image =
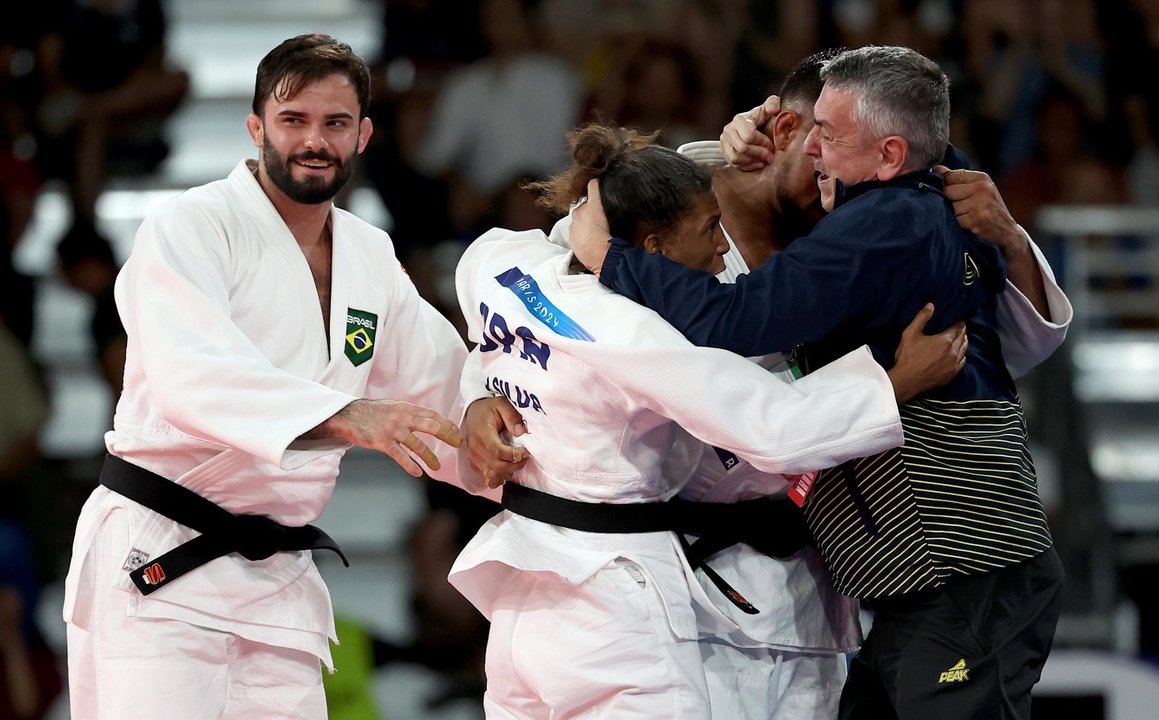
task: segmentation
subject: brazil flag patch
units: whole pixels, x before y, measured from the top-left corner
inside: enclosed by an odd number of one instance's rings
[[[376,314],[348,307],[347,316],[347,325],[345,341],[345,354],[354,366],[358,366],[370,359],[373,355],[378,318]]]

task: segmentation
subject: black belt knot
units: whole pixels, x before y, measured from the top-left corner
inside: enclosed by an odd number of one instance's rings
[[[286,540],[286,528],[269,517],[249,514],[235,515],[231,524],[238,553],[247,559],[253,561],[265,560],[280,550]]]
[[[130,571],[130,578],[143,595],[148,595],[190,571],[220,557],[236,552],[252,562],[264,560],[279,552],[323,549],[335,552],[348,568],[349,563],[338,544],[322,530],[312,525],[297,527],[285,526],[266,516],[247,514],[235,515],[189,489],[115,456],[107,455],[101,472],[100,483],[111,490],[201,534],[197,537]]]

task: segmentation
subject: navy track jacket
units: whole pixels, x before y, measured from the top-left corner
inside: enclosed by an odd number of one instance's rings
[[[821,472],[804,509],[839,591],[865,599],[894,596],[942,584],[953,575],[982,573],[1035,556],[1051,544],[1028,449],[1025,425],[1015,386],[1005,367],[996,330],[995,295],[1005,287],[1006,266],[997,247],[961,229],[937,173],[925,169],[884,182],[869,181],[838,190],[834,210],[805,236],[730,286],[615,238],[604,263],[600,280],[610,288],[655,310],[696,344],[723,348],[748,356],[790,351],[803,344],[808,365],[816,368],[865,343],[880,364],[891,368],[901,333],[925,302],[936,306],[925,332],[937,332],[966,319],[969,344],[966,368],[948,384],[901,406],[905,446]]]

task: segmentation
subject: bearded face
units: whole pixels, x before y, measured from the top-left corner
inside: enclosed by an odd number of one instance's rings
[[[267,175],[276,187],[296,202],[304,204],[319,204],[331,201],[350,179],[354,168],[353,163],[356,151],[343,158],[326,151],[304,151],[285,156],[275,148],[268,135],[263,140],[262,155]]]
[[[261,176],[268,192],[275,191],[297,204],[318,205],[331,201],[353,175],[355,156],[363,150],[373,131],[371,120],[362,116],[357,94],[348,77],[341,73],[334,73],[307,84],[290,95],[286,87],[266,99],[261,114],[250,114],[247,119],[247,128],[255,145],[261,149]]]

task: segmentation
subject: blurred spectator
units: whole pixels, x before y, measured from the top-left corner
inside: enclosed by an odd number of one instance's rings
[[[73,225],[57,244],[56,252],[59,268],[68,285],[89,297],[92,302],[90,332],[96,359],[104,379],[112,395],[112,406],[116,404],[122,390],[127,337],[115,304],[114,285],[119,267],[110,242],[91,225],[81,222]]]
[[[601,0],[586,6],[563,0],[546,3],[547,33],[556,48],[580,70],[585,98],[584,119],[601,119],[649,131],[667,128],[661,142],[674,148],[687,139],[718,133],[721,125],[736,111],[730,94],[734,75],[734,47],[749,21],[745,5],[731,0]]]
[[[967,66],[971,84],[976,91],[971,139],[980,167],[998,178],[1013,165],[1019,165],[1029,159],[1029,153],[1009,158],[1003,157],[1003,138],[1012,126],[1019,128],[1019,137],[1033,133],[1034,106],[1037,98],[1025,89],[1033,80],[1031,68],[1033,62],[1032,23],[1027,10],[1022,4],[996,0],[976,0],[965,5],[963,17]],[[1015,213],[1016,218],[1029,219]]]
[[[1050,79],[1064,87],[1079,100],[1087,116],[1095,123],[1102,123],[1107,117],[1107,101],[1105,89],[1105,43],[1099,28],[1095,0],[1039,0],[1039,12],[1035,20],[1038,45],[1038,57]]]
[[[579,119],[580,87],[578,75],[562,60],[539,51],[534,0],[482,0],[480,15],[481,27],[491,53],[451,74],[437,96],[430,124],[417,155],[416,164],[426,175],[446,177],[450,185],[449,209],[455,229],[461,232],[476,226],[495,195],[515,173],[529,170],[538,175],[548,175],[560,169],[566,160],[565,134]]]
[[[1133,0],[1129,2],[1100,4],[1099,8],[1104,37],[1115,38],[1106,48],[1109,110],[1121,130],[1111,136],[1121,138],[1126,144],[1125,151],[1129,194],[1132,202],[1141,205],[1159,205],[1159,76],[1152,72],[1139,72],[1140,68],[1159,68],[1159,0]]]
[[[684,143],[703,138],[709,127],[700,121],[704,99],[702,78],[692,53],[680,44],[658,39],[648,39],[636,47],[630,56],[626,58],[621,71],[613,74],[592,100],[596,115],[606,117],[612,122],[647,133],[661,131],[657,142],[674,149]]]
[[[1082,106],[1083,115],[1095,128],[1106,119],[1107,103],[1104,88],[1103,41],[1093,0],[1036,0],[1018,4],[1003,0],[975,0],[964,5],[966,61],[971,83],[977,92],[977,110],[972,138],[983,168],[999,177],[1028,161],[1035,152],[1038,111],[1050,86],[1064,87]]]
[[[946,37],[952,32],[957,19],[953,0],[834,0],[831,11],[832,20],[838,35],[836,44],[846,47],[858,47],[869,44],[896,45],[919,49],[926,56],[940,60],[943,56],[943,45]]]
[[[1037,142],[1034,155],[1007,174],[999,183],[1001,191],[1013,216],[1031,228],[1038,210],[1046,204],[1118,204],[1126,201],[1125,179],[1121,170],[1102,158],[1097,145],[1097,136],[1084,103],[1066,89],[1053,84],[1047,91],[1038,112],[1034,136]]]
[[[48,23],[46,8],[51,7],[51,2],[46,1],[24,9],[25,15],[21,22],[0,22],[0,194],[8,224],[3,227],[5,247],[12,248],[22,235],[32,216],[33,202],[41,186],[41,178],[34,164],[37,152],[35,111],[44,90],[36,69],[37,52]]]
[[[455,231],[448,214],[448,188],[441,177],[433,177],[416,169],[416,152],[430,123],[430,113],[436,90],[450,72],[485,55],[486,47],[478,25],[478,0],[383,0],[382,47],[371,72],[374,85],[370,113],[375,129],[361,164],[363,175],[377,191],[390,215],[389,231],[399,258],[408,269],[425,261],[421,256],[435,243],[454,236]],[[453,15],[457,22],[444,22]]]
[[[548,233],[558,219],[537,203],[535,193],[527,188],[529,184],[543,180],[543,177],[530,174],[521,174],[511,181],[500,191],[495,204],[495,220],[487,226],[501,227],[519,231],[537,229]]]
[[[19,527],[0,522],[0,567],[4,568],[0,577],[0,718],[19,720],[36,720],[45,717],[62,689],[62,677],[57,656],[46,644],[32,617],[37,595],[34,586],[11,576],[25,564],[17,553],[30,551],[28,545],[20,536]]]
[[[1127,180],[1123,169],[1105,159],[1107,153],[1099,151],[1098,140],[1101,136],[1086,115],[1086,105],[1067,90],[1059,86],[1049,86],[1041,106],[1036,134],[1038,143],[1034,157],[1008,174],[999,184],[1010,211],[1034,233],[1034,223],[1039,209],[1049,205],[1115,205],[1129,202]],[[1143,287],[1150,282],[1151,270],[1136,259],[1143,248],[1138,238],[1092,235],[1073,239],[1089,248],[1109,251],[1106,257],[1117,259],[1114,264],[1099,263],[1088,269],[1084,282],[1092,289],[1126,289]],[[1107,315],[1109,310],[1090,298],[1087,310],[1094,315]],[[1119,327],[1137,324],[1139,319],[1124,318],[1113,322]],[[1068,255],[1078,247],[1070,244],[1064,251]],[[1065,255],[1055,270],[1065,269]]]
[[[969,157],[974,155],[970,142],[971,113],[976,104],[963,62],[961,0],[834,0],[825,21],[832,25],[832,46],[857,47],[869,44],[904,46],[920,50],[922,54],[935,60],[951,80],[951,140]]]
[[[0,320],[0,387],[4,388],[5,400],[0,406],[0,491],[8,500],[3,504],[11,511],[21,504],[12,500],[12,494],[17,478],[39,457],[39,433],[48,416],[49,409],[48,396],[41,373],[35,365],[28,348],[15,337]]]
[[[68,180],[75,219],[91,223],[95,221],[95,204],[111,169],[130,174],[146,174],[154,171],[169,151],[162,137],[162,125],[189,92],[189,75],[167,66],[165,36],[167,26],[161,0],[71,0],[64,3],[57,24],[42,43],[40,63],[46,93],[39,110],[42,156],[53,173]]]
[[[802,59],[825,46],[837,46],[838,42],[822,38],[822,3],[802,2],[795,0],[748,0],[732,4],[744,6],[744,15],[741,19],[735,46],[729,96],[730,105],[721,125],[728,121],[735,112],[758,105],[779,88],[788,72]]]
[[[30,345],[35,323],[35,280],[14,268],[13,254],[33,216],[35,202],[43,183],[36,165],[37,153],[35,110],[42,95],[42,86],[37,71],[36,56],[51,13],[52,2],[46,1],[22,8],[22,20],[0,23],[0,320],[25,346]]]
[[[40,572],[37,564],[38,556],[29,533],[25,496],[26,471],[39,459],[39,433],[48,415],[48,399],[40,377],[25,347],[0,323],[0,386],[5,387],[5,402],[0,405],[0,492],[5,498],[0,514],[0,718],[43,718],[63,686],[56,656],[47,646],[35,622]]]
[[[728,121],[740,106],[732,95],[733,79],[737,74],[739,58],[736,50],[745,31],[750,26],[746,4],[732,0],[681,0],[675,14],[674,22],[679,31],[678,40],[692,55],[695,61],[701,86],[696,116],[701,132],[700,138],[717,135],[721,126]]]
[[[622,67],[624,58],[632,54],[638,46],[650,38],[659,37],[671,39],[676,31],[672,16],[672,5],[682,0],[595,0],[580,4],[572,0],[543,0],[539,7],[537,27],[543,35],[545,47],[579,71],[584,95],[590,95],[598,91],[612,75]]]
[[[0,138],[3,142],[0,153],[21,156],[26,160],[36,150],[33,138],[33,119],[29,109],[35,107],[39,92],[35,68],[36,49],[45,26],[45,13],[37,12],[35,8],[23,8],[27,15],[19,22],[7,22],[0,24]],[[22,152],[17,146],[20,142],[24,146]]]
[[[386,3],[385,43],[376,80],[379,99],[371,113],[377,128],[362,171],[378,191],[391,215],[389,230],[399,256],[422,296],[461,326],[457,301],[445,291],[464,243],[488,224],[511,179],[530,169],[537,176],[555,171],[565,159],[565,133],[579,117],[579,82],[576,74],[563,60],[541,51],[536,21],[537,0],[483,0],[464,3],[412,0]],[[477,17],[478,37],[468,32]],[[456,23],[445,23],[448,14],[457,17]],[[406,30],[411,27],[420,28],[412,37]],[[402,25],[391,28],[392,17]]]
[[[43,94],[43,84],[37,69],[37,56],[54,14],[53,0],[38,2],[21,7],[22,20],[0,23],[0,159],[6,171],[12,161],[29,162],[34,159],[37,149],[35,137],[35,110]]]
[[[478,27],[479,0],[383,0],[382,50],[376,64],[384,75],[387,93],[401,93],[409,91],[420,77],[440,77],[462,64],[476,60],[486,54],[487,48]]]
[[[0,248],[0,324],[25,347],[30,347],[35,324],[36,283],[34,278],[19,271],[13,264],[13,253],[31,216],[31,206],[38,188],[38,182],[34,176],[27,176],[27,180],[22,180],[22,171],[30,169],[27,163],[6,163],[0,156]]]
[[[412,272],[415,265],[424,261],[422,257],[433,244],[455,236],[456,232],[448,211],[449,193],[446,182],[442,178],[430,176],[418,170],[415,164],[415,153],[429,122],[432,93],[427,87],[420,86],[376,104],[370,111],[375,129],[362,166],[363,175],[376,190],[390,213],[391,223],[387,228],[401,262]]]

